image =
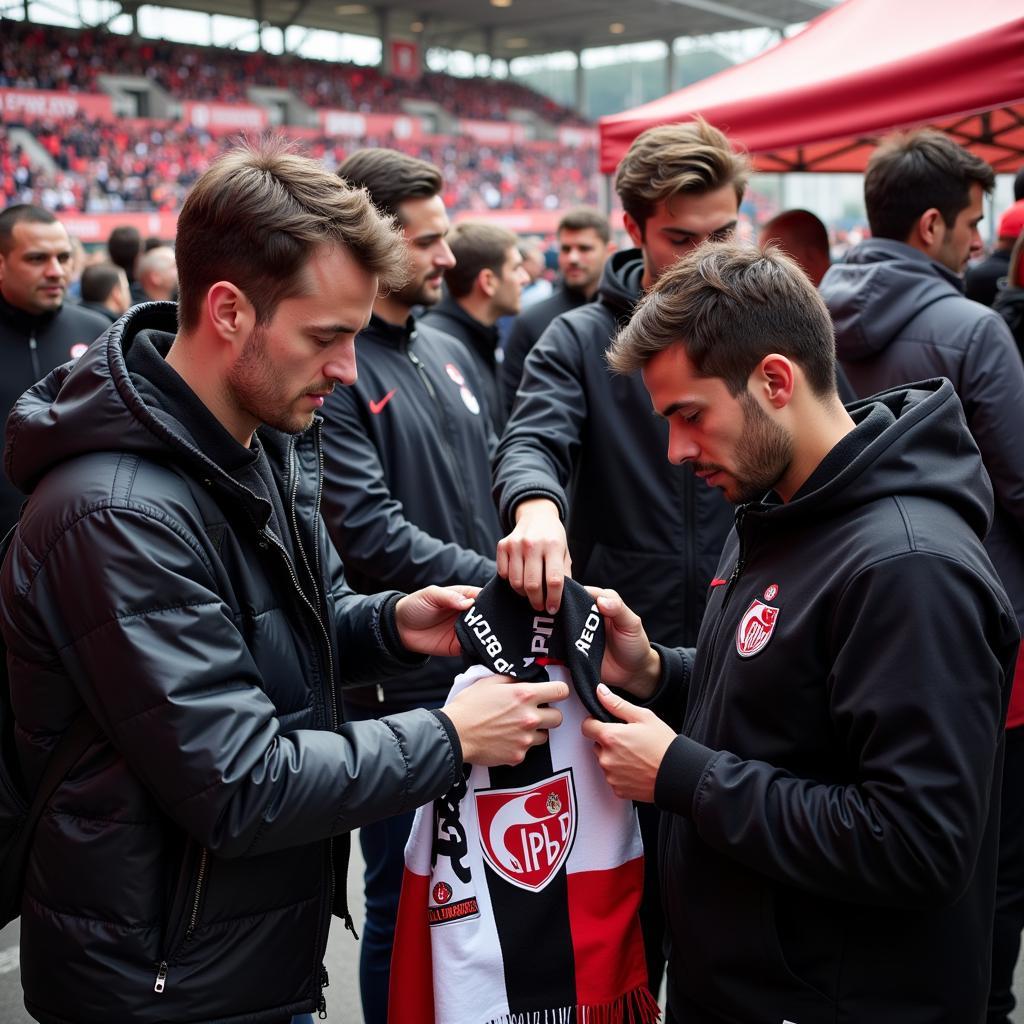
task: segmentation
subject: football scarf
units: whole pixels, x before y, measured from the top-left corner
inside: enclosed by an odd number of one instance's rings
[[[564,722],[518,766],[493,768],[463,765],[464,778],[444,797],[418,810],[409,840],[391,969],[388,1024],[649,1024],[661,1015],[649,991],[638,914],[643,882],[643,854],[634,808],[613,795],[579,726],[588,714],[612,721],[594,694],[604,647],[603,623],[593,601],[582,587],[567,579],[560,612],[554,617],[539,615],[501,579],[494,579],[456,626],[461,644],[475,666],[456,679],[450,696],[495,672],[529,680],[562,679],[570,683],[570,698],[558,704]]]

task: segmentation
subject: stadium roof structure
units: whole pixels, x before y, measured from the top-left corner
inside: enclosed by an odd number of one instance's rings
[[[770,171],[862,171],[879,136],[893,129],[929,123],[940,128],[1000,171],[1015,171],[1024,157],[1024,4],[1017,0],[848,0],[820,16],[801,32],[754,58],[640,107],[599,119],[602,171],[612,171],[634,138],[648,127],[704,116],[752,154],[758,169]]]
[[[705,34],[758,27],[782,30],[792,24],[808,21],[836,4],[839,0],[631,0],[480,0],[362,0],[211,0],[202,6],[207,12],[251,19],[276,28],[299,26],[382,38],[386,36],[416,40],[423,46],[462,50],[506,60],[530,55]],[[197,0],[157,0],[161,6],[192,10],[199,6]],[[126,12],[139,5],[135,0],[125,0],[122,5]]]

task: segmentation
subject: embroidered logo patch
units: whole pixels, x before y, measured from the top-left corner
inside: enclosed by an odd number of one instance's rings
[[[458,367],[452,363],[446,363],[445,368],[446,372],[451,379],[460,387],[465,385],[465,379]]]
[[[83,343],[77,343],[70,348],[70,354],[71,359],[76,360],[80,358],[88,350],[88,345]]]
[[[486,861],[496,872],[516,886],[532,892],[542,891],[563,866],[571,851],[577,831],[578,813],[571,768],[528,787],[480,791],[476,795],[482,852]]]
[[[778,620],[779,608],[766,604],[762,599],[755,599],[742,616],[737,627],[736,650],[741,657],[751,657],[764,648],[771,638]]]
[[[465,386],[460,386],[460,395],[464,404],[473,415],[480,415],[480,408],[479,401],[471,390]]]
[[[432,899],[439,905],[443,905],[447,903],[451,900],[453,893],[452,887],[444,881],[440,881],[434,885],[432,892]]]

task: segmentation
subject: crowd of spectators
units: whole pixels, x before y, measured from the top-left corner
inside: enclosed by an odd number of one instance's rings
[[[479,78],[465,79],[429,72],[414,81],[386,75],[375,67],[132,38],[99,30],[75,31],[0,18],[0,87],[99,92],[98,76],[113,72],[145,76],[169,92],[174,99],[235,103],[248,101],[248,86],[285,87],[310,106],[345,109],[367,113],[400,113],[402,99],[433,100],[452,116],[486,120],[503,119],[510,108],[525,108],[554,124],[581,123],[573,112],[519,83]]]
[[[169,122],[119,120],[111,122],[78,119],[72,122],[28,121],[23,124],[52,157],[56,170],[53,174],[34,165],[25,152],[10,142],[7,129],[0,126],[0,204],[32,203],[54,211],[105,212],[178,209],[192,183],[233,140],[231,135],[216,136],[197,128]],[[390,136],[354,141],[315,135],[299,139],[302,149],[334,170],[353,149],[366,144],[392,147],[437,164],[444,172],[446,183],[445,203],[452,212],[498,209],[555,209],[596,202],[597,151],[591,146],[570,151],[551,143],[531,142],[504,146],[479,144],[467,138],[433,137],[411,141]]]

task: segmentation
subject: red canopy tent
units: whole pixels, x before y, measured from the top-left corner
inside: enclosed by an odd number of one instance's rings
[[[1015,171],[1024,161],[1024,3],[1020,0],[848,0],[813,20],[803,31],[752,60],[637,108],[600,119],[601,170],[612,172],[635,137],[646,128],[702,115],[755,157],[756,168],[765,171],[862,171],[878,136],[894,128],[928,123],[940,127],[1000,171]]]

